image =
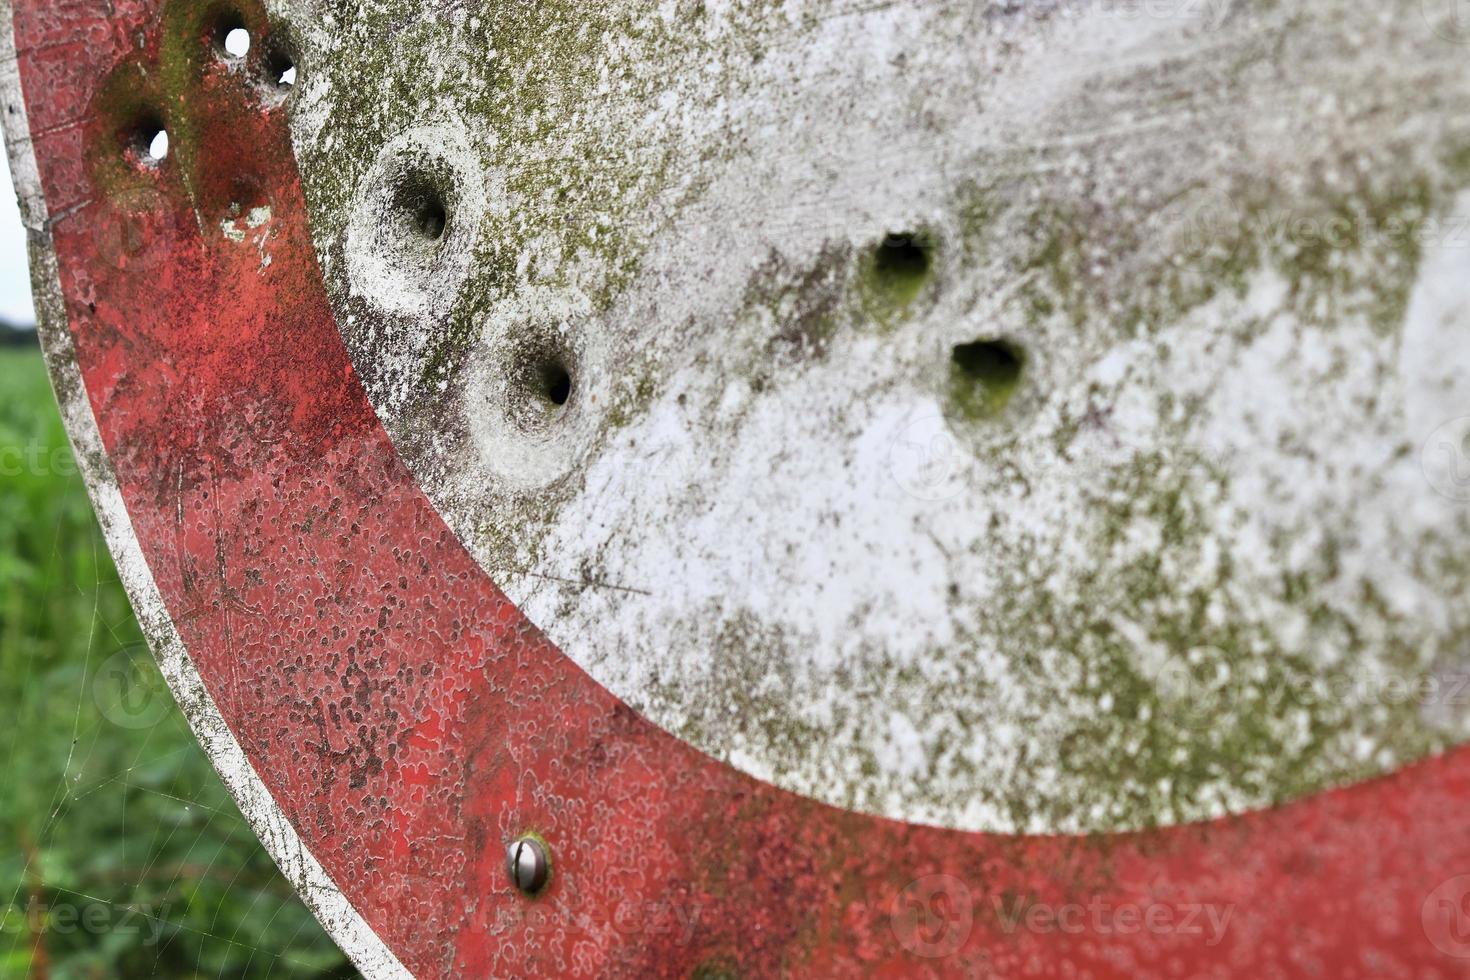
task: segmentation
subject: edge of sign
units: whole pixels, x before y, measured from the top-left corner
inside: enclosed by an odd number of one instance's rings
[[[15,46],[12,0],[0,0],[0,97],[5,101],[4,138],[27,239],[40,338],[54,390],[92,502],[122,581],[165,680],[224,785],[264,847],[334,941],[370,980],[411,977],[410,973],[345,896],[305,844],[259,777],[210,696],[171,620],[136,537],[100,435],[75,358],[51,235],[51,224],[32,147]]]

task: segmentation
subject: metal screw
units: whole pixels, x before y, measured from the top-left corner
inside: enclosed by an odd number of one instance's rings
[[[545,843],[539,839],[528,835],[519,838],[511,843],[507,849],[506,867],[511,880],[518,890],[527,895],[535,895],[545,888],[550,876],[550,857]]]

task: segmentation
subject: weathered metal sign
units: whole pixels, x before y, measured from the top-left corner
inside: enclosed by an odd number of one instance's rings
[[[1470,589],[1470,343],[1470,76],[1466,22],[1435,2],[1163,3],[548,2],[12,0],[3,28],[6,137],[29,226],[48,362],[104,528],[169,683],[249,820],[338,941],[368,976],[1449,976],[1470,973],[1470,754]]]

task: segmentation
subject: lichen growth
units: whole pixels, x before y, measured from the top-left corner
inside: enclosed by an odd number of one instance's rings
[[[1405,119],[1436,121],[1433,140],[1383,130],[1371,71],[1354,71],[1337,113],[1317,118],[1278,91],[1277,65],[1313,92],[1324,51],[1371,66],[1373,50],[1314,41],[1362,27],[1365,13],[1335,1],[1306,14],[1259,6],[1200,51],[1171,35],[1163,57],[1062,64],[1044,12],[920,9],[829,18],[775,4],[508,4],[491,18],[460,10],[407,19],[398,4],[335,0],[330,43],[315,49],[299,142],[318,243],[347,341],[399,448],[475,555],[582,665],[678,736],[781,785],[854,808],[982,828],[1105,830],[1179,822],[1268,804],[1383,771],[1460,737],[1426,722],[1413,704],[1358,706],[1320,693],[1365,669],[1423,678],[1423,645],[1452,639],[1404,617],[1363,564],[1363,500],[1388,501],[1374,452],[1403,468],[1392,378],[1425,237],[1470,180],[1470,144],[1408,80],[1387,82]],[[369,162],[425,105],[464,123],[494,198],[455,302],[429,319],[386,316],[356,293],[342,259],[342,230]],[[472,423],[487,404],[479,379],[510,368],[516,335],[552,328],[516,303],[540,294],[586,297],[586,315],[567,327],[606,347],[587,369],[589,433],[567,442],[558,476],[530,490],[501,479],[541,443],[476,455]],[[897,477],[874,463],[924,411],[943,418],[917,445],[953,468],[955,494],[918,502],[889,492]],[[1404,572],[1426,602],[1470,583],[1470,568],[1427,561]],[[852,46],[869,37],[908,38],[863,18],[898,17],[917,39],[903,62]],[[1234,111],[1256,101],[1299,130],[1289,144]],[[828,119],[802,100],[829,77],[847,79]],[[1407,537],[1381,545],[1413,567]],[[717,600],[695,587],[728,576]],[[811,200],[761,196],[798,186]],[[1263,391],[1276,378],[1303,390]]]

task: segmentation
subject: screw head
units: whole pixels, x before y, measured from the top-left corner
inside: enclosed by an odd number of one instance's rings
[[[525,835],[508,845],[506,863],[508,875],[517,889],[527,895],[535,895],[544,889],[550,878],[550,855],[545,843],[536,837]]]

